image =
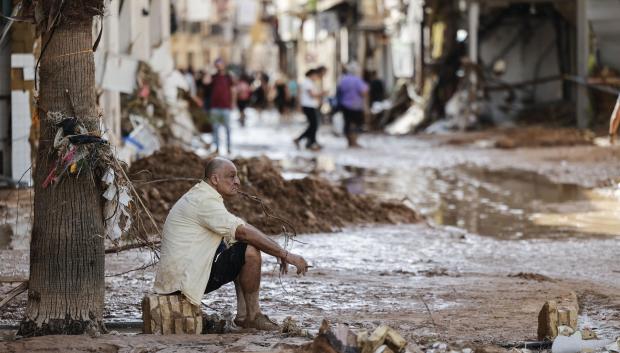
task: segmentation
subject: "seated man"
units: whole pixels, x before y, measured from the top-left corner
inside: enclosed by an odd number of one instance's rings
[[[237,314],[235,324],[247,328],[255,328],[261,330],[277,330],[278,326],[261,312],[258,301],[261,272],[261,251],[280,259],[282,272],[286,272],[288,264],[295,265],[298,274],[305,274],[308,268],[307,262],[301,256],[290,253],[260,231],[228,212],[223,203],[223,197],[231,197],[237,194],[240,184],[235,165],[229,160],[217,157],[208,162],[205,168],[205,179],[197,184],[179,199],[172,208],[165,222],[161,247],[161,256],[156,275],[154,289],[158,294],[183,293],[191,303],[200,306],[203,293],[209,293],[234,280],[237,297]]]

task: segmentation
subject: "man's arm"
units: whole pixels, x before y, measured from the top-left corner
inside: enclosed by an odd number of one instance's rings
[[[254,227],[247,224],[237,227],[235,235],[236,240],[248,243],[259,250],[275,257],[280,258],[284,267],[283,269],[285,273],[288,262],[297,268],[297,274],[306,274],[308,267],[308,265],[304,258],[298,255],[291,253],[284,249],[276,242]]]

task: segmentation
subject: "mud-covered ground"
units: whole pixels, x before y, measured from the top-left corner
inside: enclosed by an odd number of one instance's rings
[[[343,139],[332,136],[326,127],[319,137],[325,148],[320,153],[294,150],[291,139],[303,129],[298,123],[280,127],[267,120],[249,122],[251,128],[236,131],[233,138],[234,153],[245,157],[263,154],[280,161],[286,178],[294,179],[315,173],[341,183],[351,192],[404,200],[427,217],[427,224],[362,226],[345,228],[341,232],[300,235],[292,250],[301,252],[314,266],[305,278],[289,275],[279,279],[272,259],[266,257],[261,296],[264,312],[279,321],[290,315],[314,333],[323,318],[370,330],[380,324],[390,325],[411,341],[428,348],[434,341],[448,342],[449,349],[476,348],[489,352],[513,343],[536,339],[537,314],[544,301],[575,291],[581,303],[580,323],[595,328],[600,337],[613,338],[620,335],[620,266],[616,259],[619,223],[616,185],[620,175],[620,149],[587,145],[556,147],[499,149],[483,143],[454,145],[443,136],[393,137],[372,135],[361,138],[364,149],[347,150]],[[39,338],[0,343],[0,351],[45,351],[53,347],[81,350],[122,351],[287,352],[300,347],[309,339],[285,337],[281,334],[241,333],[186,338],[120,334],[91,338]],[[139,301],[152,284],[152,269],[106,278],[106,322],[140,319]],[[1,250],[0,276],[27,276],[27,249]],[[110,275],[134,268],[151,260],[148,252],[133,251],[107,256],[106,271]],[[204,298],[206,313],[234,311],[234,290],[230,285]],[[22,294],[0,314],[1,324],[13,324],[22,314],[26,298]],[[11,287],[5,283],[0,289],[4,293]]]

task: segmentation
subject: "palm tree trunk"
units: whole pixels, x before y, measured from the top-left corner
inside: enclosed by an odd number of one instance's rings
[[[34,180],[35,184],[34,217],[30,254],[30,278],[26,316],[20,327],[20,335],[27,336],[53,334],[80,334],[86,332],[98,332],[104,330],[102,319],[104,303],[104,243],[103,204],[99,182],[91,168],[84,168],[79,175],[65,175],[59,183],[44,188],[42,184],[52,168],[57,157],[53,145],[54,137],[58,129],[49,119],[47,112],[59,112],[68,117],[74,116],[91,132],[99,130],[96,103],[94,58],[92,51],[92,18],[75,21],[64,21],[51,31],[43,34],[42,44],[48,43],[42,54],[40,69],[40,85],[39,114],[41,118],[41,132]]]

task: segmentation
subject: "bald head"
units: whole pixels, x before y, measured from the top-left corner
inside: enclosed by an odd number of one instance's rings
[[[225,158],[221,157],[215,157],[208,161],[205,167],[205,179],[208,179],[207,180],[213,175],[217,174],[217,172],[226,166],[227,167],[234,166],[233,162]]]
[[[240,186],[240,182],[237,174],[237,170],[233,162],[225,158],[220,157],[216,157],[207,162],[205,169],[205,176],[204,180],[215,189],[218,193],[224,197],[235,196]]]

